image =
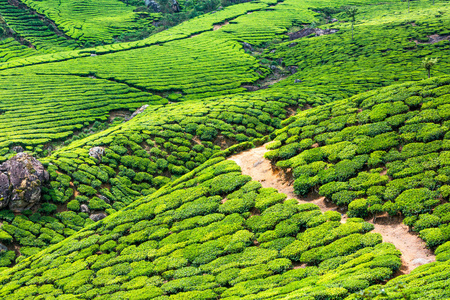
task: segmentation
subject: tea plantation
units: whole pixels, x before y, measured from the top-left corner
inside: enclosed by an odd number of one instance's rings
[[[69,238],[2,272],[0,276],[1,287],[0,294],[3,299],[47,298],[88,299],[94,298],[131,299],[184,299],[188,298],[201,299],[241,299],[283,297],[294,298],[298,295],[317,297],[344,297],[350,293],[390,277],[400,266],[399,252],[390,244],[381,243],[381,235],[370,233],[372,226],[360,219],[351,219],[341,225],[340,214],[322,214],[315,205],[298,205],[296,200],[283,200],[287,197],[273,189],[263,189],[260,184],[241,174],[236,164],[219,157],[210,161],[155,193],[136,201],[125,209],[76,233]]]
[[[348,216],[359,217],[375,216],[384,212],[392,216],[399,214],[405,217],[404,223],[420,234],[429,247],[435,247],[449,240],[449,205],[447,201],[450,194],[449,177],[449,114],[450,78],[444,77],[415,83],[396,85],[379,90],[361,94],[344,101],[338,101],[302,112],[282,122],[285,127],[277,131],[274,141],[268,147],[272,150],[265,155],[282,168],[291,168],[295,179],[294,188],[297,194],[306,196],[313,188],[338,205],[348,207]]]
[[[41,203],[21,212],[0,208],[0,299],[250,299],[450,299],[450,30],[450,6],[448,1],[303,0],[209,1],[151,1],[148,8],[144,1],[0,0],[0,206],[9,192],[25,194],[26,180],[19,189],[4,185],[3,178],[14,176],[2,165],[22,150],[40,160],[50,179],[41,183]],[[387,220],[409,235],[420,237],[433,256],[406,272],[403,267],[409,258],[377,231],[380,219]],[[228,156],[263,146],[268,150],[253,167],[269,162],[284,191],[293,189],[298,199],[290,199],[265,181],[256,182]],[[327,211],[306,200],[320,198],[337,208]]]

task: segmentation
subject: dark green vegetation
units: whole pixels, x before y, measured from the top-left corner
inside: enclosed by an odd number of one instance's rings
[[[9,248],[0,252],[0,299],[334,299],[370,297],[448,299],[448,282],[450,250],[450,134],[450,94],[449,61],[450,9],[445,1],[412,1],[409,14],[407,2],[299,0],[249,2],[231,6],[191,19],[197,12],[216,9],[218,2],[180,2],[181,14],[173,20],[141,8],[138,1],[24,1],[20,3],[1,1],[3,38],[0,42],[0,163],[14,155],[13,146],[19,146],[39,157],[51,175],[50,182],[43,187],[43,205],[21,214],[0,210],[0,242]],[[295,191],[302,196],[315,191],[348,210],[349,220],[342,225],[339,212],[321,213],[317,206],[301,204],[242,175],[238,166],[222,158],[272,140],[267,157],[280,167],[293,169]],[[400,266],[399,252],[390,244],[384,244],[367,221],[384,213],[400,218],[436,252],[438,262],[420,267],[410,274],[391,279]],[[338,30],[332,34],[289,40],[287,33],[314,28]],[[187,18],[186,22],[136,41],[113,43],[118,40],[134,40],[158,31],[156,21],[168,26]],[[116,117],[128,115],[146,103],[150,107],[128,122]],[[104,153],[99,159],[89,156],[91,147],[100,147]],[[429,79],[421,62],[435,60]],[[358,10],[355,19],[345,11],[349,4]],[[104,213],[108,218],[95,222],[89,216]],[[276,83],[268,82],[268,75],[274,76]]]
[[[87,205],[90,211],[112,213],[125,207],[141,196],[151,194],[168,182],[170,177],[177,177],[199,166],[221,149],[237,143],[244,143],[235,149],[229,148],[226,153],[232,153],[252,146],[251,141],[259,145],[268,140],[263,137],[280,127],[281,120],[285,118],[285,107],[296,102],[274,95],[272,101],[263,102],[256,97],[238,100],[232,100],[227,98],[193,103],[189,105],[184,103],[158,107],[154,110],[148,110],[126,123],[73,143],[43,160],[49,170],[51,183],[43,189],[44,204],[37,212],[26,217],[21,215],[16,217],[4,210],[0,218],[4,220],[3,230],[13,237],[15,244],[21,246],[21,259],[48,245],[57,243],[82,228],[92,223],[87,213],[81,211],[81,205]],[[100,161],[89,156],[89,149],[95,146],[102,146],[105,152]],[[41,224],[30,228],[30,221]],[[68,211],[60,212],[66,205]],[[186,114],[193,116],[187,118]]]
[[[295,179],[294,187],[297,194],[306,196],[314,187],[321,194],[338,205],[348,207],[348,216],[359,217],[375,216],[385,211],[392,216],[399,214],[405,217],[405,223],[419,233],[431,248],[450,240],[450,216],[448,198],[450,194],[450,137],[448,130],[450,119],[450,79],[445,77],[418,83],[397,85],[371,92],[361,94],[344,101],[338,101],[299,113],[283,122],[284,128],[276,132],[275,140],[266,156],[282,168],[292,168]]]
[[[340,216],[323,215],[316,205],[298,205],[296,200],[283,201],[286,196],[273,189],[262,189],[260,184],[240,174],[239,167],[233,162],[216,158],[153,194],[136,201],[125,209],[80,231],[63,241],[1,273],[1,299],[41,299],[61,297],[65,299],[198,299],[253,299],[256,293],[259,299],[305,296],[320,298],[341,297],[390,277],[400,266],[399,252],[390,244],[381,244],[381,235],[369,233],[373,226],[358,219],[350,219],[345,225],[339,222]],[[293,268],[304,263],[305,267]]]

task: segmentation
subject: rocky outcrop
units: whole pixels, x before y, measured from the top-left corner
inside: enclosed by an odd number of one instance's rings
[[[97,214],[92,214],[88,217],[92,220],[96,222],[103,219],[107,217],[107,215],[103,213],[99,213]]]
[[[40,162],[29,154],[22,152],[0,165],[0,208],[7,207],[16,213],[30,208],[38,203],[41,197],[41,185],[45,182],[49,180],[49,175]]]
[[[252,51],[250,52],[254,51],[254,50],[251,44],[244,42],[242,44],[245,51]]]
[[[329,29],[311,28],[306,28],[299,31],[293,33],[289,33],[289,39],[292,40],[299,39],[310,35],[319,36],[330,34],[332,34],[338,32],[338,29]]]
[[[104,153],[104,149],[105,148],[96,146],[97,147],[94,147],[90,148],[89,152],[89,156],[90,156],[98,160],[102,160],[101,159]]]
[[[132,119],[139,114],[145,111],[145,109],[147,109],[149,105],[144,105],[138,109],[134,112],[133,113],[130,117],[126,118],[125,117],[125,121],[128,121]]]
[[[153,0],[145,0],[145,5],[150,8],[155,12],[160,12],[161,10],[159,3]]]

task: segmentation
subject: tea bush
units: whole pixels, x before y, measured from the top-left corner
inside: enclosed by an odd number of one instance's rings
[[[341,206],[347,206],[349,217],[366,217],[370,214],[375,217],[385,211],[392,217],[400,214],[406,218],[407,225],[417,230],[430,247],[434,247],[446,241],[449,237],[445,229],[449,221],[447,204],[441,202],[440,197],[447,198],[446,185],[448,181],[447,152],[443,146],[448,141],[443,134],[436,135],[433,139],[423,139],[421,135],[410,135],[420,132],[420,128],[426,128],[424,132],[431,133],[433,128],[441,128],[445,133],[444,124],[448,124],[448,118],[436,118],[427,113],[432,107],[441,108],[447,101],[449,79],[445,77],[416,83],[401,84],[381,89],[376,93],[370,92],[305,111],[283,122],[284,128],[277,130],[275,139],[281,143],[272,144],[266,156],[282,168],[294,168],[294,189],[298,195],[307,195],[313,187],[318,188],[319,193]],[[290,145],[297,145],[303,141],[301,137],[303,132],[313,132],[337,116],[345,116],[349,119],[353,116],[362,121],[365,125],[347,124],[327,138],[322,137],[324,133],[307,135],[309,149],[296,148],[296,155],[286,158],[281,150]],[[406,114],[411,117],[402,118],[392,127],[383,120]],[[420,97],[422,103],[412,102],[412,97]],[[340,107],[347,107],[347,111],[337,113]],[[387,106],[392,106],[393,110],[385,111]],[[437,104],[433,104],[435,98],[440,99]],[[311,139],[317,147],[312,148]]]
[[[164,295],[172,298],[193,297],[197,299],[217,297],[243,297],[253,294],[267,293],[286,296],[290,293],[314,295],[321,289],[331,293],[328,287],[330,278],[337,278],[335,282],[357,279],[366,266],[371,268],[374,274],[358,287],[363,288],[392,275],[400,265],[399,252],[389,244],[383,244],[378,236],[367,232],[372,229],[369,224],[359,220],[350,220],[346,223],[324,219],[315,225],[309,225],[307,216],[314,212],[316,217],[322,215],[317,206],[307,204],[299,205],[291,201],[284,202],[285,196],[272,189],[263,189],[259,183],[250,182],[237,171],[239,167],[232,161],[225,161],[219,156],[169,184],[151,195],[138,199],[131,205],[75,233],[70,237],[47,249],[19,262],[15,266],[0,273],[0,280],[3,286],[0,295],[5,299],[24,299],[31,296],[49,297],[56,294],[66,297],[113,297],[152,298]],[[237,201],[249,198],[246,210],[221,214],[216,212],[229,201]],[[22,217],[12,222],[19,228],[27,228],[30,236],[44,229]],[[70,227],[66,221],[72,218],[74,223],[82,226],[83,219],[73,212],[57,214],[63,224]],[[214,182],[214,175],[233,183],[220,191],[220,197]],[[349,283],[339,290],[339,295],[348,295],[357,288]],[[268,243],[287,237],[283,248],[267,247]],[[15,255],[11,251],[2,255],[1,261],[5,267]],[[292,269],[298,261],[310,264],[304,269]],[[264,203],[261,215],[246,212],[258,210],[257,203]],[[39,252],[39,248],[24,248],[29,253]],[[332,262],[337,266],[333,269],[321,268]],[[358,261],[358,257],[370,252],[370,257]],[[310,285],[313,289],[301,290],[298,286]],[[388,272],[386,259],[392,262]],[[266,240],[259,248],[258,240]],[[3,228],[7,231],[10,227],[4,224]],[[272,198],[278,201],[265,201]]]

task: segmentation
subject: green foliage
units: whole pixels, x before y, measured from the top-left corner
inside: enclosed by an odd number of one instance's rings
[[[167,185],[153,194],[136,200],[127,208],[114,213],[107,219],[91,225],[55,246],[32,256],[32,264],[27,260],[19,262],[16,267],[0,275],[3,286],[0,293],[6,300],[12,297],[22,299],[24,295],[51,297],[57,289],[59,297],[69,297],[75,293],[85,298],[100,297],[118,299],[126,298],[143,299],[165,295],[175,299],[212,299],[236,296],[240,297],[260,293],[283,294],[278,289],[295,282],[294,287],[286,293],[300,293],[298,286],[312,286],[313,289],[303,291],[304,295],[349,295],[350,290],[328,288],[329,278],[339,278],[339,282],[355,277],[367,263],[376,273],[371,275],[364,286],[392,275],[396,268],[381,272],[387,266],[400,265],[399,255],[390,251],[379,251],[381,239],[376,234],[364,233],[374,228],[361,220],[351,219],[345,224],[339,223],[340,213],[323,215],[315,204],[299,204],[295,201],[283,201],[286,196],[273,189],[263,188],[256,182],[248,182],[248,178],[241,175],[236,164],[219,158],[209,162]],[[84,219],[72,211],[57,214],[63,227],[54,226],[53,230],[64,231],[64,225],[77,230],[83,226]],[[25,228],[36,234],[45,231],[24,217],[16,218],[12,225],[2,225],[7,232]],[[293,269],[294,264],[300,261],[312,264],[337,264],[333,270],[310,265],[305,268]],[[10,250],[8,258],[0,258],[3,265],[9,266],[15,254]],[[39,247],[21,247],[27,255],[38,253]],[[371,253],[366,260],[354,261],[363,253]],[[216,178],[224,183],[221,188],[213,182]],[[18,281],[29,283],[23,286],[14,284]],[[390,255],[390,262],[382,264]],[[260,215],[252,214],[260,210]]]

